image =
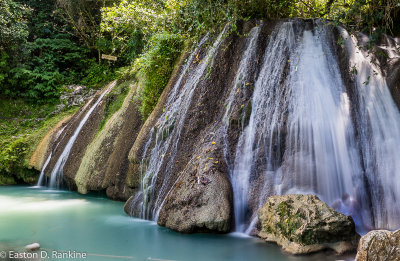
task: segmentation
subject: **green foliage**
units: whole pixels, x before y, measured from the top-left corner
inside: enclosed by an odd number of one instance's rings
[[[11,0],[1,0],[0,3],[0,50],[15,50],[20,46],[17,46],[25,42],[28,36],[28,26],[24,16],[28,14],[29,10],[26,6],[20,4],[15,1]]]
[[[42,105],[29,103],[22,100],[12,100],[0,99],[0,185],[20,183],[34,183],[38,177],[38,171],[28,169],[28,162],[36,147],[50,129],[58,123],[63,118],[76,112],[78,108],[71,108],[70,110],[54,115],[55,105],[47,104]]]
[[[100,36],[100,27],[99,25],[101,21],[101,8],[108,6],[116,2],[115,0],[103,0],[99,1],[87,0],[54,0],[57,6],[56,11],[57,16],[61,18],[65,22],[70,25],[72,30],[68,32],[72,34],[91,51],[95,51],[96,47],[96,43]]]
[[[140,71],[139,72],[142,84],[142,88],[140,94],[140,99],[141,103],[140,110],[142,115],[145,119],[150,115],[169,80],[176,62],[184,46],[183,40],[179,35],[164,33],[162,34],[157,34],[151,38],[148,49],[139,60]]]
[[[392,30],[396,29],[395,24],[398,27],[400,11],[400,2],[397,0],[352,0],[342,4],[336,1],[333,1],[331,11],[328,17],[339,21],[345,24],[349,27],[355,30],[363,30],[371,34],[376,30],[383,32],[393,32]]]
[[[12,5],[18,5],[29,11],[29,17],[27,12],[19,11],[18,17],[24,14],[27,18],[23,20],[27,30],[23,33],[24,41],[19,39],[17,51],[11,49],[2,48],[5,50],[0,52],[0,93],[11,98],[22,98],[37,102],[55,102],[60,94],[61,85],[75,83],[82,78],[85,71],[85,60],[88,55],[88,51],[77,44],[67,31],[71,29],[55,13],[55,0],[19,0],[20,4],[15,3]],[[0,33],[8,33],[2,27]],[[18,39],[23,38],[21,35]],[[5,2],[13,2],[9,0]]]
[[[10,71],[10,70],[8,62],[8,58],[9,58],[8,54],[4,51],[0,51],[0,85],[2,85],[6,80]]]
[[[75,43],[68,39],[61,38],[62,36],[57,35],[58,38],[39,38],[30,43],[28,51],[30,55],[30,59],[23,64],[17,65],[8,72],[9,76],[2,86],[2,92],[9,97],[22,97],[31,100],[39,101],[44,100],[47,102],[56,101],[60,93],[60,87],[64,84],[73,84],[77,79],[82,78],[83,67],[85,63],[84,59],[86,55],[85,50],[77,46]]]
[[[300,215],[297,213],[292,213],[291,209],[287,202],[281,202],[278,206],[279,215],[280,217],[280,221],[277,225],[277,227],[283,235],[287,237],[290,241],[294,241],[298,240],[298,239],[295,234],[296,231],[300,228],[301,224],[299,221]]]
[[[10,142],[7,146],[2,147],[0,154],[0,172],[11,173],[13,169],[17,168],[16,167],[16,166],[21,165],[27,149],[27,144],[25,138],[19,138],[14,141]]]
[[[106,64],[100,64],[102,65],[97,64],[95,60],[93,59],[92,59],[88,61],[87,60],[88,68],[85,73],[87,75],[82,79],[81,84],[88,86],[92,88],[96,88],[96,89],[100,88],[106,83],[113,80],[116,76],[112,68]]]

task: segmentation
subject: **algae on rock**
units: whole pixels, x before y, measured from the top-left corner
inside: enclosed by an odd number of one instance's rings
[[[134,100],[137,89],[135,83],[131,83],[129,92],[126,96],[121,106],[104,124],[100,131],[95,138],[86,149],[84,156],[74,179],[77,186],[77,190],[81,193],[85,194],[89,191],[107,190],[107,195],[112,198],[127,199],[132,192],[125,184],[125,180],[127,169],[125,165],[125,171],[115,165],[115,157],[127,166],[128,162],[127,154],[130,148],[129,144],[133,143],[135,139],[135,133],[140,125],[140,115],[137,109],[137,105]],[[128,146],[117,146],[121,143],[121,139],[125,139],[128,137],[121,137],[126,131],[130,133],[129,141],[123,141]],[[112,189],[117,185],[121,189]],[[137,124],[131,124],[138,120]]]
[[[396,261],[400,260],[400,230],[393,232],[388,231],[384,230],[376,230],[374,231],[370,231],[369,233],[362,237],[358,246],[358,253],[357,251],[356,261],[373,261],[377,260],[382,261]]]
[[[258,212],[258,216],[261,226],[261,230],[257,235],[269,242],[275,242],[283,247],[284,250],[293,254],[305,254],[327,249],[332,249],[341,254],[342,253],[355,250],[358,238],[358,234],[355,231],[355,225],[353,220],[350,216],[346,216],[330,208],[315,195],[286,195],[282,196],[275,196],[269,197],[266,203]]]

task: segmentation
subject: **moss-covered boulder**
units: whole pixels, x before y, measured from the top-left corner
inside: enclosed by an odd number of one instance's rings
[[[396,261],[400,260],[400,230],[393,232],[388,231],[384,230],[376,230],[370,232],[361,238],[360,242],[358,246],[358,250],[356,258],[356,261],[373,261],[377,260],[382,261]]]
[[[333,249],[339,254],[355,250],[359,237],[355,230],[355,225],[352,218],[337,212],[328,206],[315,195],[286,195],[282,196],[273,196],[269,198],[264,206],[259,211],[258,216],[262,230],[257,235],[269,242],[275,242],[281,246],[286,251],[293,254],[306,254],[326,249]]]

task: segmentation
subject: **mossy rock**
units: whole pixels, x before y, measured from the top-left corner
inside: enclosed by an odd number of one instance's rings
[[[282,196],[275,196],[268,198],[267,202],[259,211],[258,215],[261,226],[261,230],[258,235],[267,241],[279,243],[286,251],[295,254],[304,254],[330,248],[340,253],[351,251],[355,249],[359,237],[355,231],[355,225],[352,218],[337,212],[328,206],[315,195],[286,195]]]
[[[400,230],[393,232],[388,231],[384,230],[375,230],[370,232],[361,238],[358,248],[357,256],[356,257],[356,261],[371,261],[375,260],[396,261],[400,260]]]

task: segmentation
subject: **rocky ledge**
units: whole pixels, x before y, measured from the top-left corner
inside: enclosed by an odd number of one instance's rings
[[[273,196],[269,198],[264,206],[260,209],[258,213],[261,229],[258,236],[269,242],[274,242],[281,246],[286,251],[292,254],[306,254],[319,251],[326,249],[332,249],[341,255],[346,252],[355,251],[359,237],[355,230],[355,225],[352,218],[337,212],[333,209],[329,207],[315,195],[285,195],[283,196]]]
[[[384,230],[376,230],[370,232],[361,238],[358,248],[358,252],[356,257],[356,261],[373,261],[377,260],[382,261],[400,261],[400,230],[393,232],[388,231]]]

